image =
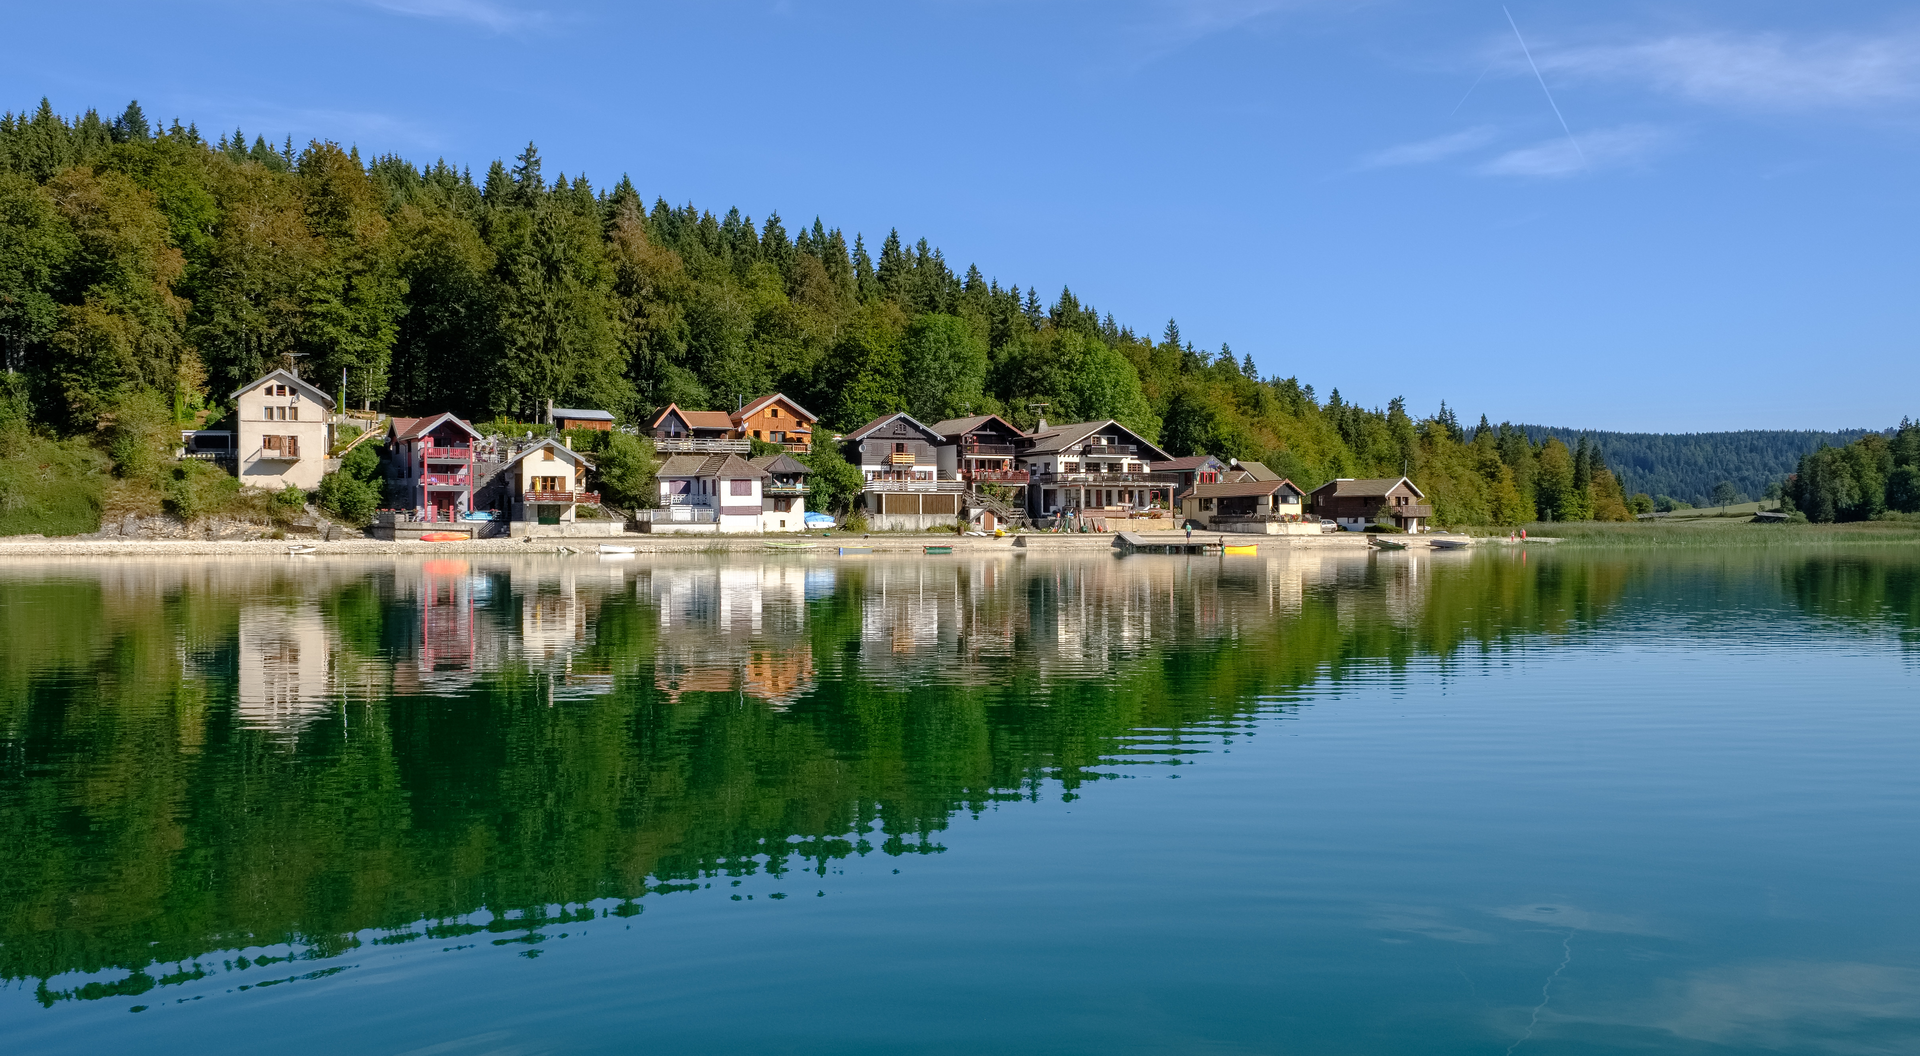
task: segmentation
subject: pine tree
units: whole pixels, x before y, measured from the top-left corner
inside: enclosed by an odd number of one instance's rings
[[[137,100],[133,100],[114,122],[112,128],[113,141],[117,143],[145,143],[151,140],[151,131],[146,117]]]

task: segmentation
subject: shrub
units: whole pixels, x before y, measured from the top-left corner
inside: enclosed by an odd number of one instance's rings
[[[856,509],[847,516],[841,526],[843,531],[852,532],[865,532],[869,530],[869,521],[864,511]]]
[[[344,470],[324,476],[316,495],[316,500],[323,510],[343,521],[356,524],[364,524],[370,521],[379,504],[383,491],[378,481],[358,479]]]
[[[181,520],[189,523],[229,510],[240,496],[241,486],[238,480],[215,465],[201,461],[189,460],[175,464],[161,488],[164,509]]]

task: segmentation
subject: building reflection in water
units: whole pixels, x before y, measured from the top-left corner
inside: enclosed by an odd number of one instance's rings
[[[620,675],[647,680],[672,703],[691,693],[729,694],[785,710],[825,678],[819,666],[858,663],[860,678],[881,686],[1000,684],[1013,672],[1040,682],[1099,676],[1175,637],[1225,641],[1297,612],[1313,590],[1382,579],[1380,591],[1329,590],[1340,623],[1379,618],[1403,627],[1418,619],[1433,581],[1424,557],[1368,558],[1313,550],[1252,559],[958,558],[950,562],[877,560],[834,562],[749,558],[657,563],[553,557],[318,564],[277,574],[275,591],[247,591],[239,616],[239,714],[243,725],[290,738],[337,699],[388,694],[460,695],[485,678],[516,672],[538,679],[549,701],[591,699],[612,692]],[[376,580],[382,608],[383,654],[341,657],[341,628],[330,624],[323,598]],[[626,632],[618,647],[599,645],[598,621],[609,606],[621,606],[652,630],[650,649]],[[809,620],[834,620],[835,656],[816,659]]]

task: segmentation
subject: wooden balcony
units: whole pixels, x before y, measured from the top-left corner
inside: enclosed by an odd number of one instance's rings
[[[579,503],[598,504],[601,496],[596,492],[576,491],[528,491],[523,493],[523,502],[529,504],[570,504]]]
[[[1428,504],[1411,505],[1384,507],[1384,511],[1393,516],[1404,518],[1431,518],[1434,514],[1434,507]]]
[[[912,466],[916,464],[916,455],[912,452],[893,452],[888,456],[887,465],[899,465]]]
[[[916,480],[879,478],[866,481],[862,490],[869,492],[964,492],[967,487],[965,482],[957,480]]]
[[[959,453],[963,456],[994,457],[1012,457],[1017,453],[1014,445],[979,443],[960,446]]]
[[[1138,447],[1134,445],[1118,445],[1086,444],[1081,447],[1080,452],[1085,455],[1103,456],[1135,456],[1138,452]]]
[[[744,439],[695,438],[680,437],[654,437],[652,442],[656,451],[662,453],[729,453],[748,454],[752,448],[750,442]]]
[[[1040,473],[1032,475],[1034,482],[1049,485],[1123,486],[1128,485],[1178,485],[1180,474],[1172,472],[1062,472],[1058,473]]]
[[[985,483],[1018,485],[1024,485],[1030,481],[1032,474],[1025,470],[967,470],[962,473],[963,479],[976,484]]]

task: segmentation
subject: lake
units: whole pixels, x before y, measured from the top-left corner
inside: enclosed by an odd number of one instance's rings
[[[0,565],[0,1030],[10,1053],[1169,1053],[1914,1053],[1920,1036],[1920,556],[1900,548],[1659,552],[1525,552],[1242,557],[650,558],[48,560]]]

